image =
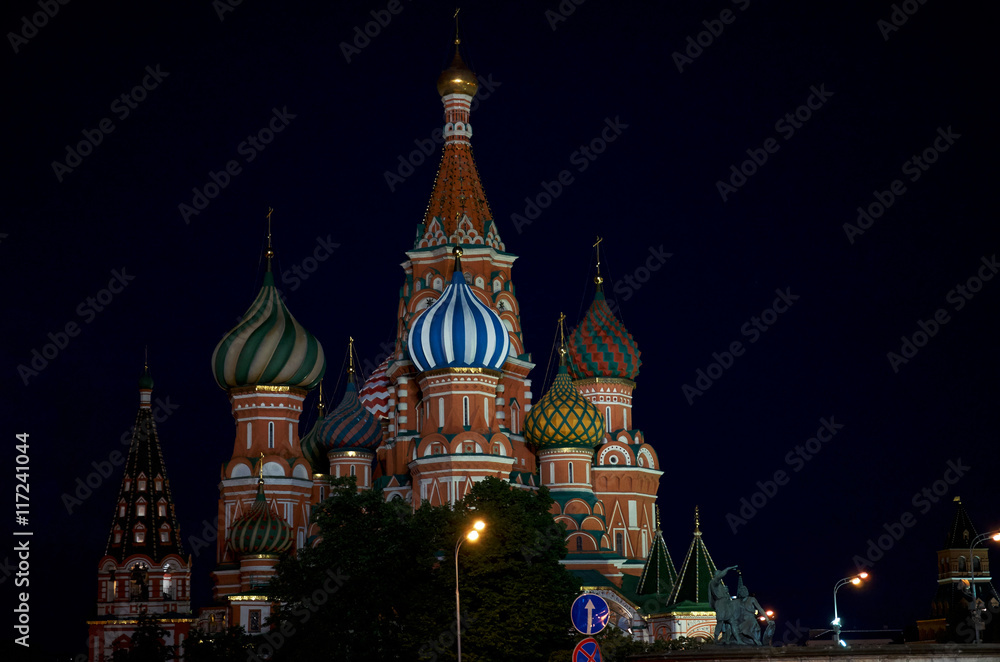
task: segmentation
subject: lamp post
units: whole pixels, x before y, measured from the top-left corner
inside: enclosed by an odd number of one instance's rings
[[[457,660],[461,662],[462,657],[461,650],[461,626],[460,603],[458,564],[458,556],[460,547],[465,540],[476,541],[479,537],[481,531],[485,529],[485,522],[482,520],[477,520],[469,531],[457,541],[454,554],[456,587],[455,591],[456,605],[456,626],[457,648]]]
[[[979,626],[979,615],[978,602],[976,594],[975,576],[974,551],[975,545],[988,539],[996,541],[1000,541],[1000,532],[994,532],[981,534],[975,537],[970,545],[970,551],[969,560],[971,576],[971,580],[972,602],[970,608],[973,614],[973,625],[975,632],[975,644],[980,643]]]
[[[838,581],[835,585],[833,590],[834,618],[832,622],[834,634],[834,640],[836,644],[846,647],[846,643],[840,639],[841,625],[837,607],[837,591],[843,586],[849,583],[855,585],[859,584],[868,577],[868,572],[863,572],[856,575],[849,576]]]

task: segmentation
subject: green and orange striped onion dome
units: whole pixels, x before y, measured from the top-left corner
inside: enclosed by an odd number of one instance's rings
[[[293,542],[293,533],[289,523],[272,511],[264,493],[262,477],[258,483],[258,490],[255,500],[249,510],[236,519],[231,526],[228,541],[229,548],[238,556],[261,555],[277,555],[288,550]]]
[[[636,341],[614,314],[608,305],[602,291],[598,291],[583,320],[570,336],[568,343],[570,370],[573,379],[598,378],[623,378],[635,381],[641,363],[640,354]]]
[[[215,349],[212,359],[213,373],[218,384],[224,389],[250,385],[280,385],[311,389],[318,384],[324,373],[326,364],[323,349],[318,340],[298,323],[283,303],[275,286],[272,272],[268,270],[257,298],[238,324],[224,336]]]
[[[604,426],[603,419],[597,408],[585,398],[571,381],[565,365],[561,365],[558,373],[549,391],[537,402],[533,404],[530,411],[525,418],[525,437],[539,450],[561,448],[595,448],[604,438]]]

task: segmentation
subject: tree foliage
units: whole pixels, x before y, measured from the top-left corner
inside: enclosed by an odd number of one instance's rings
[[[579,585],[558,561],[565,556],[564,530],[554,524],[549,511],[553,501],[544,488],[536,493],[513,489],[504,481],[489,478],[475,485],[468,496],[453,508],[424,505],[415,511],[403,501],[386,501],[381,490],[357,491],[353,478],[334,479],[330,497],[315,509],[313,517],[321,532],[318,543],[281,562],[269,593],[286,604],[270,622],[272,630],[263,637],[268,649],[257,649],[279,661],[304,656],[343,660],[451,660],[456,652],[455,577],[454,555],[456,544],[479,517],[488,524],[479,541],[462,543],[459,556],[463,659],[469,662],[509,658],[547,661],[551,652],[573,646],[567,629],[569,608]]]
[[[249,652],[254,648],[254,639],[246,633],[242,626],[235,626],[216,633],[209,633],[196,628],[191,630],[183,645],[183,659],[187,662],[246,662]]]

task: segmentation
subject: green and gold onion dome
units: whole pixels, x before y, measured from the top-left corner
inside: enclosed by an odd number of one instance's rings
[[[256,497],[251,508],[234,521],[230,528],[228,543],[231,550],[238,556],[263,555],[277,555],[288,550],[293,542],[293,533],[290,525],[273,511],[264,494],[263,477],[258,482],[258,489]]]
[[[470,70],[461,57],[457,43],[456,42],[455,54],[450,66],[442,72],[437,81],[437,92],[443,97],[452,94],[461,94],[474,97],[478,89],[478,84],[476,74]]]
[[[213,372],[218,385],[224,389],[253,385],[279,385],[310,389],[314,388],[323,376],[326,364],[323,349],[318,340],[298,323],[281,300],[274,283],[273,273],[268,269],[262,287],[256,299],[239,323],[223,337],[215,349],[212,359]]]
[[[582,448],[593,449],[604,439],[604,421],[597,408],[583,396],[572,382],[565,365],[563,364],[548,392],[534,404],[525,418],[525,437],[538,450],[561,448]]]

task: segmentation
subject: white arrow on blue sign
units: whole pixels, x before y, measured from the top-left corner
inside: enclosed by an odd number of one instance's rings
[[[610,615],[610,609],[606,601],[600,596],[593,594],[583,594],[576,599],[571,608],[571,620],[574,628],[582,634],[589,635],[598,633],[604,629],[608,622]]]

